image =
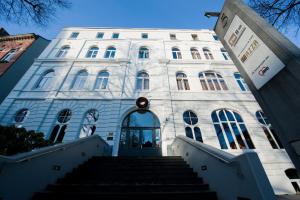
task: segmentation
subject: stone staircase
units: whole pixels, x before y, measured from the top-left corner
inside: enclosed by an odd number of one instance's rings
[[[157,199],[172,200],[186,199],[191,200],[214,200],[218,198],[216,192],[210,191],[209,186],[202,181],[185,162],[181,157],[93,157],[73,170],[72,172],[67,173],[65,177],[57,180],[56,184],[48,185],[45,191],[35,193],[33,197],[34,200],[80,199],[88,200],[93,199],[97,199],[110,200],[114,199],[149,200]]]

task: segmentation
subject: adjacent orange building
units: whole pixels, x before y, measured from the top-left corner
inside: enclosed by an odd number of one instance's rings
[[[0,104],[4,99],[14,87],[19,80],[33,63],[35,58],[37,58],[47,45],[48,45],[49,41],[40,36],[33,33],[27,34],[13,35],[9,35],[5,29],[0,27]]]

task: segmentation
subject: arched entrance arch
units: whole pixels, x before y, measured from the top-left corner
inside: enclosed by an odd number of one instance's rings
[[[121,125],[121,131],[119,147],[119,156],[157,156],[161,155],[161,135],[160,124],[159,120],[155,114],[148,110],[139,109],[141,110],[136,110],[128,114],[124,119]]]

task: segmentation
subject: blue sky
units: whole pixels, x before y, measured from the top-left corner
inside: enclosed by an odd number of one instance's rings
[[[36,33],[48,39],[52,39],[59,33],[62,28],[71,26],[98,27],[115,27],[166,28],[181,28],[204,29],[213,29],[215,23],[215,19],[207,19],[204,15],[204,11],[220,11],[222,7],[224,0],[73,0],[71,9],[63,10],[58,11],[56,19],[52,20],[47,27],[39,27],[32,25],[25,24],[21,25],[2,23],[1,26],[5,27],[10,34],[27,33]],[[292,34],[287,34],[287,37],[299,47],[300,47],[300,34],[296,37]]]

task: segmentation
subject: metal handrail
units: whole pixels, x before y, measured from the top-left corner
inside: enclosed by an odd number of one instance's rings
[[[52,146],[42,148],[35,151],[28,152],[21,154],[13,156],[0,156],[0,163],[2,159],[4,161],[2,162],[11,163],[18,163],[32,160],[33,159],[45,156],[53,153],[59,151],[63,151],[72,147],[79,145],[88,141],[94,138],[97,138],[107,146],[109,145],[98,135],[94,135],[92,136],[91,136],[67,143],[59,144]]]

